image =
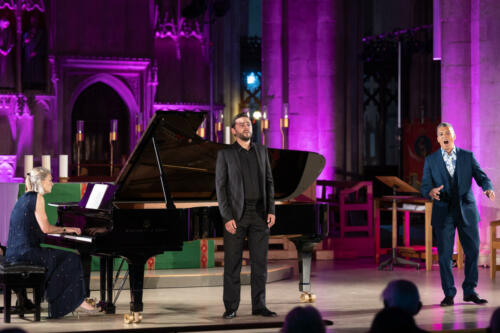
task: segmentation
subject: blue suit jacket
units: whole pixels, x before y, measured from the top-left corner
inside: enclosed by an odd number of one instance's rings
[[[484,191],[494,189],[490,180],[480,167],[472,152],[461,149],[457,147],[457,156],[455,172],[458,179],[458,189],[460,210],[465,224],[470,225],[477,223],[480,219],[472,189],[472,177],[476,182]],[[443,225],[448,214],[448,201],[450,186],[450,178],[443,159],[441,149],[426,157],[423,173],[421,187],[421,193],[425,198],[432,199],[429,195],[430,189],[444,185],[441,191],[440,200],[434,200],[431,223],[434,227]]]

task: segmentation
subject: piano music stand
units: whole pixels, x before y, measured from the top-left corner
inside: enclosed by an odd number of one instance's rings
[[[400,193],[417,194],[420,192],[410,185],[399,178],[395,176],[376,176],[377,179],[389,187],[393,189],[393,195],[389,198],[392,198],[392,253],[391,257],[380,264],[378,268],[379,270],[383,270],[385,267],[389,266],[389,270],[393,270],[393,265],[409,265],[415,267],[419,271],[419,263],[414,262],[397,256],[397,237],[398,233],[397,222],[397,200],[400,198],[407,198],[408,196],[397,195]]]

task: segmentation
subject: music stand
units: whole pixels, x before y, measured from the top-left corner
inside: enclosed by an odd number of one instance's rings
[[[388,259],[383,262],[379,265],[379,270],[383,270],[385,267],[390,266],[389,270],[393,270],[393,265],[408,265],[416,267],[417,270],[419,270],[419,263],[414,262],[397,256],[397,199],[407,198],[408,196],[397,195],[399,193],[416,194],[420,192],[410,185],[399,178],[395,176],[376,176],[376,178],[387,186],[393,189],[393,196],[391,196],[392,200],[392,256]]]

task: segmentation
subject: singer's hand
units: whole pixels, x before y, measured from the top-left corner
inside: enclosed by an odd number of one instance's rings
[[[225,227],[228,232],[232,234],[235,234],[237,228],[236,223],[234,219],[232,219],[225,223]]]
[[[268,228],[271,228],[275,223],[275,215],[271,214],[268,214],[267,218],[267,222]]]
[[[444,185],[441,185],[441,186],[434,188],[429,192],[429,195],[432,199],[440,201],[440,191],[443,189]]]
[[[493,190],[488,190],[483,193],[492,201],[495,199],[495,194]]]

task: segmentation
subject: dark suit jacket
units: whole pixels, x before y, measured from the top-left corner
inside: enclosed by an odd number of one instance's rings
[[[241,170],[238,152],[239,144],[237,142],[224,149],[219,151],[216,164],[216,189],[219,208],[224,223],[235,218],[236,221],[240,220],[243,214],[244,204],[244,195],[243,174]],[[258,144],[254,144],[258,163],[261,183],[261,189],[265,189],[263,194],[264,206],[266,214],[275,214],[273,177],[270,165],[268,151],[265,146]]]
[[[457,173],[459,202],[461,212],[465,224],[470,225],[477,223],[480,219],[472,189],[472,177],[476,182],[484,191],[494,189],[490,180],[480,167],[472,152],[461,149],[457,147],[457,156],[455,172]],[[434,200],[431,224],[434,226],[439,226],[443,224],[448,214],[449,197],[450,183],[450,179],[449,174],[442,156],[441,148],[426,158],[423,173],[421,188],[421,194],[426,198],[431,199],[429,195],[430,189],[444,185],[441,191],[440,200]]]

